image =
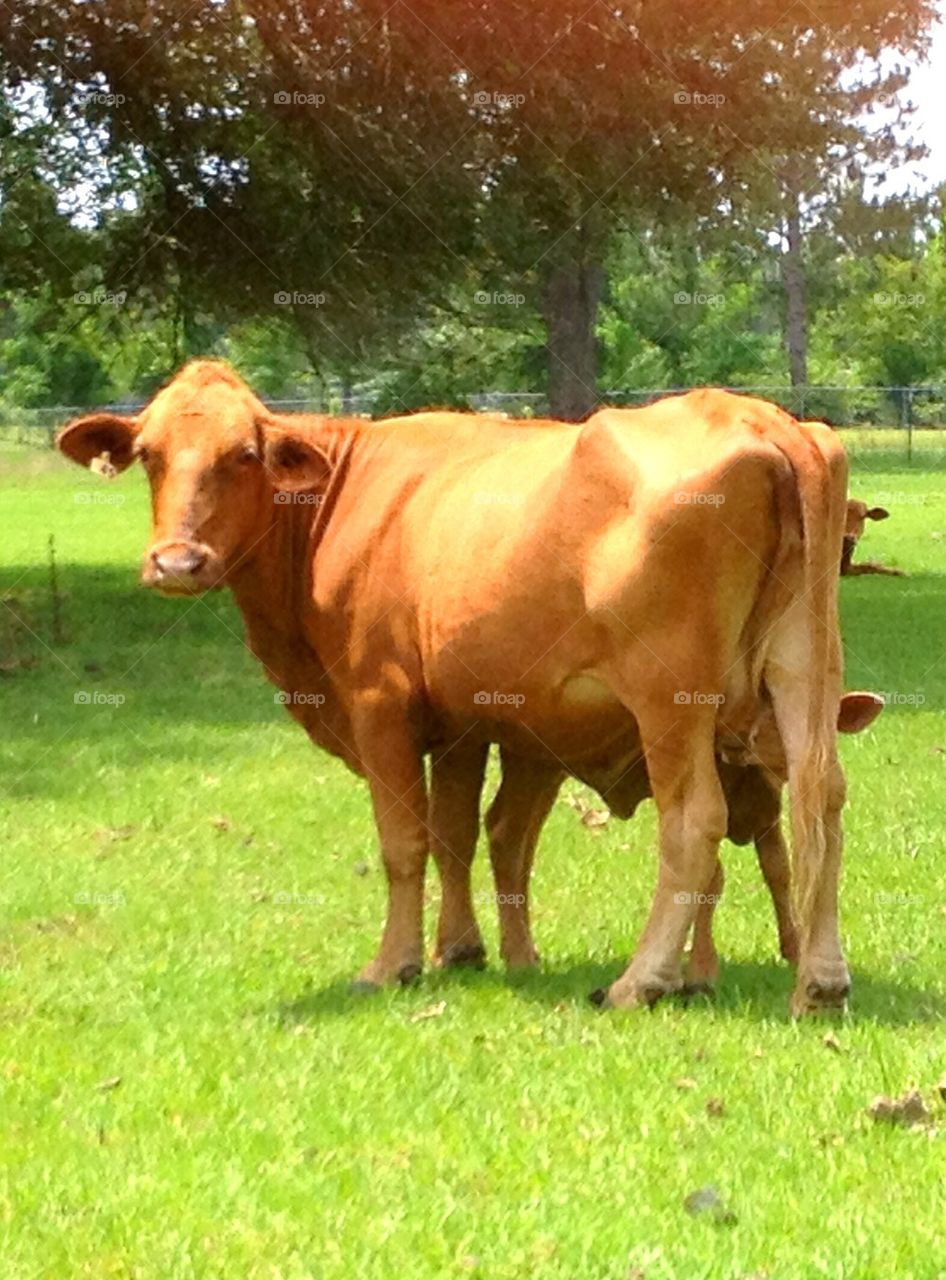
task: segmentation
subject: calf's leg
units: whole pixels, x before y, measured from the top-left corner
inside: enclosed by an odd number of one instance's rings
[[[434,756],[431,762],[430,785],[430,847],[438,869],[442,892],[434,960],[441,967],[468,966],[481,967],[485,964],[486,954],[473,906],[471,891],[471,873],[479,829],[479,806],[488,750],[488,744],[459,744]]]
[[[564,775],[559,768],[525,760],[502,752],[502,781],[488,812],[486,820],[497,901],[501,940],[500,949],[507,968],[535,967],[539,959],[531,934],[529,914],[529,885],[536,846],[544,822],[554,802]]]

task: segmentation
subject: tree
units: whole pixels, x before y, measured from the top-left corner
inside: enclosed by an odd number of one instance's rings
[[[787,6],[779,0],[695,6],[687,0],[588,7],[585,0],[553,0],[537,19],[535,3],[414,0],[409,6],[378,0],[231,0],[197,7],[184,0],[154,0],[137,23],[126,0],[77,5],[61,0],[17,0],[0,41],[7,85],[39,95],[56,139],[71,138],[80,169],[70,180],[74,198],[95,189],[87,215],[102,234],[101,266],[106,280],[177,302],[185,332],[203,311],[219,321],[289,313],[313,365],[352,374],[398,341],[475,274],[477,291],[522,293],[543,324],[552,412],[579,418],[596,402],[602,269],[616,228],[757,217],[774,156],[827,157],[865,135],[862,113],[906,73],[875,70],[881,53],[922,54],[933,0],[914,0],[893,10],[881,0]]]

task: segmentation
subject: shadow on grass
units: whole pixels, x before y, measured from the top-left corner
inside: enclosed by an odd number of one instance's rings
[[[369,994],[353,992],[350,979],[337,979],[324,988],[306,991],[296,999],[278,1006],[278,1020],[288,1025],[383,1012],[399,1002],[414,1004],[420,991],[426,1000],[445,997],[453,989],[505,991],[516,999],[547,1005],[586,1009],[590,1017],[611,1016],[596,1009],[589,999],[591,993],[612,983],[625,968],[626,958],[617,958],[610,962],[565,958],[549,969],[509,974],[495,967],[484,970],[428,971],[414,988]],[[789,1019],[789,1000],[794,980],[793,971],[775,959],[725,962],[714,996],[672,996],[666,1003],[685,1009],[687,1016],[739,1019],[748,1023]],[[855,970],[849,1016],[860,1022],[871,1021],[887,1027],[946,1022],[946,997],[940,992],[923,989],[904,981]]]

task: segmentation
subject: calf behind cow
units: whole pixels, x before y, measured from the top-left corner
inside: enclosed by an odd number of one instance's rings
[[[850,982],[837,935],[837,895],[844,783],[834,744],[841,689],[834,551],[843,534],[846,470],[842,451],[829,429],[796,423],[771,405],[722,392],[696,392],[637,411],[605,411],[580,428],[558,423],[530,428],[427,414],[375,426],[318,421],[303,426],[272,416],[229,369],[204,362],[185,368],[136,420],[98,414],[65,428],[59,447],[85,465],[107,450],[117,471],[140,458],[153,488],[154,532],[142,579],[165,593],[193,595],[216,585],[230,585],[246,620],[249,643],[280,688],[320,699],[290,699],[289,708],[315,739],[340,755],[368,779],[388,880],[389,910],[379,952],[362,976],[375,983],[402,978],[421,967],[424,865],[430,848],[459,902],[475,846],[479,786],[469,785],[491,741],[538,771],[563,768],[593,785],[614,808],[634,770],[644,770],[660,814],[660,867],[654,903],[636,954],[608,994],[610,1004],[646,1004],[680,986],[683,943],[717,868],[717,847],[730,822],[716,755],[725,742],[750,743],[761,769],[781,770],[789,785],[800,952],[794,1011],[843,1003]],[[769,752],[758,730],[774,717],[779,749]],[[522,798],[527,829],[542,824],[532,796]],[[291,494],[319,500],[313,517]],[[423,766],[432,757],[430,799]]]
[[[890,513],[883,507],[868,508],[866,503],[855,499],[848,499],[840,569],[841,576],[851,576],[873,574],[896,576],[904,576],[903,571],[874,561],[855,564],[851,561],[858,543],[864,532],[867,520],[876,521],[886,520]]]

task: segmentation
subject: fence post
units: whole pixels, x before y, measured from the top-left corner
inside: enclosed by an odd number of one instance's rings
[[[907,461],[912,463],[913,429],[912,400],[914,390],[910,387],[904,387],[900,389],[901,409],[901,426],[907,429]]]

